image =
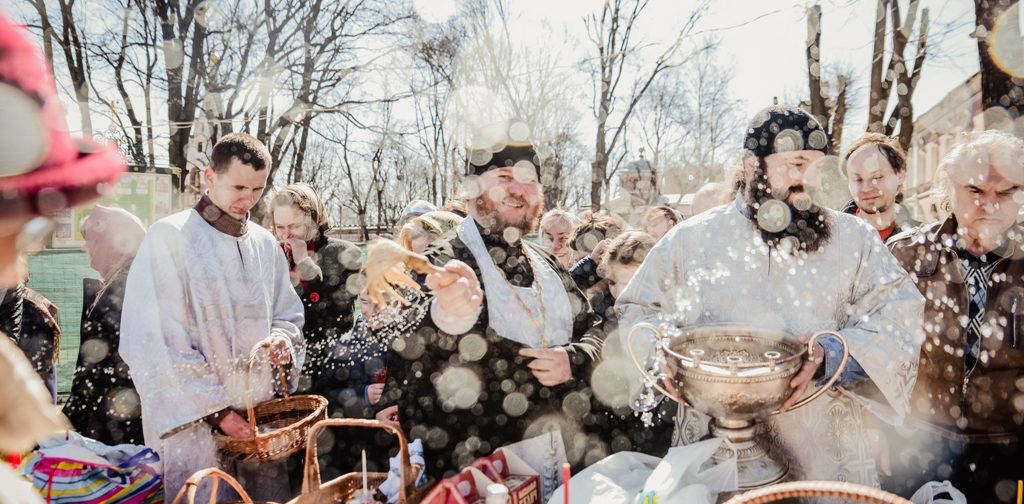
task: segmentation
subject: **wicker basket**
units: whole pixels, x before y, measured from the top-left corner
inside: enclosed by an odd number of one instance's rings
[[[196,472],[187,479],[184,486],[179,491],[172,504],[196,504],[195,499],[195,495],[202,480],[209,477],[212,481],[209,504],[217,504],[216,497],[218,494],[220,480],[224,480],[239,496],[241,500],[235,501],[223,501],[219,504],[277,504],[271,502],[253,501],[238,482],[228,474],[221,470],[216,468],[207,468]]]
[[[248,396],[246,397],[247,418],[253,438],[235,438],[215,432],[214,437],[218,449],[225,455],[240,460],[270,461],[283,459],[301,450],[304,445],[311,426],[318,421],[326,419],[328,401],[321,396],[309,395],[289,396],[287,378],[283,368],[278,366],[278,375],[283,398],[275,399],[253,406]],[[265,340],[254,347],[250,354],[248,363],[250,375],[258,352],[262,349],[270,349],[270,340]]]
[[[355,427],[383,429],[395,435],[398,439],[401,465],[400,472],[402,480],[398,504],[418,504],[429,491],[435,482],[431,480],[421,488],[415,488],[415,482],[419,475],[410,463],[407,441],[397,423],[363,419],[325,419],[316,423],[310,430],[307,443],[302,490],[302,494],[287,504],[332,504],[346,501],[354,497],[356,491],[362,489],[362,473],[358,472],[346,474],[322,484],[317,457],[317,435],[321,429],[328,427]],[[368,472],[367,476],[369,489],[375,489],[386,480],[387,472]]]
[[[796,481],[777,484],[749,491],[728,500],[725,504],[758,504],[776,502],[785,499],[805,497],[825,497],[838,498],[850,502],[865,502],[875,504],[912,504],[909,500],[879,489],[858,484],[834,481]]]

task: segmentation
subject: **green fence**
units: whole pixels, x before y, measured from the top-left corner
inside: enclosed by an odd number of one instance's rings
[[[29,286],[47,298],[59,308],[62,333],[58,374],[58,393],[64,396],[69,392],[74,369],[76,363],[80,339],[80,326],[83,298],[83,278],[98,278],[98,274],[90,268],[88,256],[82,250],[72,249],[45,249],[29,257],[30,280]]]

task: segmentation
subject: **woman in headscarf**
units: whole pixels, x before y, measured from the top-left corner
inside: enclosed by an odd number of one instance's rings
[[[273,230],[286,254],[291,271],[292,282],[303,304],[305,319],[303,333],[306,343],[306,355],[298,388],[306,392],[323,364],[327,354],[339,337],[352,329],[355,300],[362,287],[358,273],[362,263],[362,254],[358,247],[347,241],[327,236],[330,225],[325,207],[313,188],[306,184],[299,183],[286,186],[274,196],[272,204]]]
[[[84,297],[81,327],[81,343],[70,396],[63,410],[76,430],[86,436],[111,445],[126,443],[143,444],[140,400],[126,365],[119,355],[120,324],[125,285],[130,267],[145,234],[145,228],[138,218],[125,210],[96,205],[81,227],[91,267],[99,273],[100,279],[84,279]]]

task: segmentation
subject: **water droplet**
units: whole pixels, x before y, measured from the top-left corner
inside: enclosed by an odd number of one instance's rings
[[[184,53],[181,41],[177,39],[172,39],[164,42],[163,49],[166,69],[174,69],[182,66],[184,59]]]
[[[789,207],[781,201],[774,199],[770,199],[764,202],[758,210],[756,218],[759,227],[769,232],[779,232],[785,229],[790,225],[792,216]]]
[[[443,405],[449,408],[468,409],[477,404],[483,385],[478,375],[468,368],[459,366],[452,366],[441,373],[435,384],[439,399]]]
[[[459,353],[461,358],[465,361],[470,362],[479,360],[484,357],[487,351],[488,345],[484,338],[478,334],[474,333],[470,333],[461,338],[459,342]]]
[[[518,417],[524,414],[529,409],[529,402],[526,396],[520,392],[512,392],[505,397],[502,402],[502,406],[504,410],[509,416]]]
[[[457,5],[455,0],[413,0],[413,7],[420,18],[427,23],[443,23],[449,19],[457,13]]]

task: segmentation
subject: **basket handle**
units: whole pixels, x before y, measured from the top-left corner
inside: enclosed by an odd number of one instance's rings
[[[196,472],[187,479],[184,486],[179,491],[172,504],[177,504],[181,503],[182,499],[187,498],[187,504],[195,504],[195,495],[202,480],[208,477],[212,478],[211,490],[209,504],[216,504],[218,492],[219,482],[222,480],[232,487],[245,504],[253,504],[252,500],[235,478],[217,468],[207,468]]]
[[[833,375],[820,387],[809,396],[805,397],[797,402],[786,411],[791,411],[801,407],[809,403],[824,393],[839,379],[847,364],[849,359],[849,350],[847,340],[839,333],[835,331],[822,331],[813,334],[807,343],[807,353],[808,359],[813,358],[814,345],[820,337],[827,335],[834,336],[840,341],[843,347],[843,353],[839,364]],[[775,410],[771,415],[782,413],[782,410]]]
[[[725,504],[761,504],[799,497],[831,497],[851,501],[866,502],[874,504],[912,504],[909,500],[879,489],[863,485],[846,482],[830,481],[798,481],[777,484],[752,490],[736,496],[728,500]]]
[[[265,350],[269,353],[271,349],[272,342],[272,338],[269,337],[257,343],[251,350],[248,358],[248,379],[251,380],[253,368],[260,350]],[[254,410],[254,406],[251,395],[251,386],[245,395],[247,417],[252,439],[258,438],[258,433],[256,423],[256,416]],[[285,371],[284,366],[274,366],[277,368],[281,394],[285,399],[289,397],[287,378]]]
[[[319,488],[321,484],[321,480],[317,457],[317,437],[321,429],[328,427],[352,427],[377,428],[385,430],[396,436],[399,442],[400,468],[400,475],[402,482],[400,486],[400,497],[399,502],[406,503],[411,488],[415,485],[415,481],[412,477],[412,469],[409,457],[408,443],[403,433],[396,423],[365,419],[333,418],[320,421],[311,427],[308,433],[304,475],[302,489],[303,494],[311,492]]]

